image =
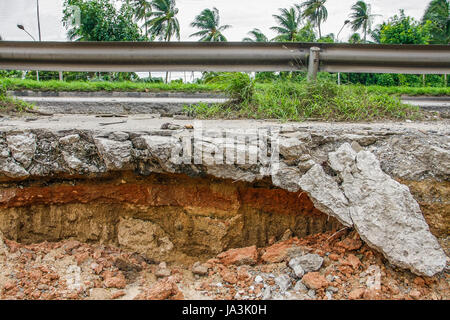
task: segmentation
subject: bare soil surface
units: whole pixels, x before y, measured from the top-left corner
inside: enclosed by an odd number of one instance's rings
[[[139,254],[122,250],[117,247],[83,243],[74,240],[26,245],[7,240],[0,241],[0,299],[7,299],[175,299],[228,299],[239,300],[288,299],[311,300],[346,299],[422,299],[445,300],[450,298],[450,275],[447,270],[433,277],[419,277],[390,265],[382,256],[365,245],[354,231],[341,230],[309,236],[301,239],[291,238],[288,230],[280,240],[265,248],[252,247],[232,249],[206,261],[201,261],[193,265],[167,264],[163,261],[149,261]],[[288,263],[297,256],[317,255],[323,259],[316,271],[306,272],[300,280]]]

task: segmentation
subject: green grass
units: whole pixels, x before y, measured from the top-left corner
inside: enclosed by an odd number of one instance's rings
[[[372,93],[381,94],[400,95],[417,96],[421,95],[430,96],[443,96],[450,95],[450,87],[406,87],[402,86],[398,87],[368,86],[366,87],[368,92]]]
[[[0,78],[0,86],[4,86],[9,90],[22,90],[45,91],[80,91],[84,92],[97,91],[131,91],[135,92],[158,91],[182,91],[186,92],[205,91],[219,91],[219,86],[215,84],[186,84],[174,82],[168,84],[160,83],[146,83],[126,81],[122,82],[87,82],[81,81],[67,82],[54,80],[48,81],[25,80],[14,78]]]
[[[339,86],[332,82],[326,81],[318,81],[314,83],[278,82],[268,86],[256,86],[255,92],[252,98],[242,102],[235,101],[211,106],[201,104],[184,108],[188,113],[193,114],[200,118],[243,118],[266,119],[280,119],[286,121],[303,121],[308,119],[338,121],[368,121],[388,119],[398,120],[407,119],[420,119],[422,115],[418,107],[403,104],[398,97],[394,97],[384,93],[373,93],[363,86]]]
[[[156,91],[176,91],[195,92],[226,91],[226,87],[219,81],[212,82],[205,84],[186,84],[174,82],[168,84],[160,83],[146,83],[126,81],[122,82],[110,82],[104,81],[88,82],[84,81],[64,82],[55,80],[49,81],[24,80],[15,78],[0,78],[0,86],[4,86],[9,90],[57,91],[81,91],[85,92],[96,91],[131,91],[135,92]],[[450,87],[394,87],[372,86],[367,86],[368,93],[399,95],[422,95],[437,96],[450,95]],[[259,90],[264,90],[273,86],[273,83],[255,83],[255,88]]]

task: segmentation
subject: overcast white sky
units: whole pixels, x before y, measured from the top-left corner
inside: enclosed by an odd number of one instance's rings
[[[229,24],[233,27],[224,33],[230,41],[240,41],[246,36],[247,32],[255,28],[259,28],[271,38],[275,35],[269,28],[275,24],[272,15],[278,13],[278,8],[289,7],[302,1],[286,0],[176,0],[179,11],[178,17],[181,25],[181,40],[193,41],[197,38],[188,38],[194,31],[189,25],[197,14],[205,8],[218,7],[222,24]],[[0,0],[0,35],[6,40],[31,40],[29,36],[17,28],[16,24],[23,24],[27,30],[37,38],[36,0]],[[42,41],[66,41],[66,31],[61,24],[63,0],[40,0],[41,27]],[[372,6],[372,13],[382,15],[375,20],[376,24],[397,13],[401,8],[405,9],[406,14],[420,19],[429,1],[425,0],[367,0]],[[329,16],[323,27],[323,34],[332,33],[337,33],[349,15],[350,8],[357,0],[327,0],[327,7]],[[351,32],[349,27],[342,31],[340,38],[347,39]]]

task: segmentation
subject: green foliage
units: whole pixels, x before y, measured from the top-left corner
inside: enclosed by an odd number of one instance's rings
[[[68,30],[68,37],[70,40],[83,41],[144,41],[145,37],[141,35],[139,27],[133,20],[133,12],[132,7],[125,2],[118,10],[111,0],[99,0],[95,1],[85,0],[65,0],[63,6],[63,24]],[[80,25],[75,24],[74,6],[80,8],[81,17]]]
[[[431,21],[430,30],[431,37],[429,42],[432,44],[450,44],[450,5],[448,0],[432,0],[429,4],[426,10],[422,19],[422,24],[426,24],[428,20]]]
[[[225,91],[232,101],[234,103],[247,103],[252,101],[255,89],[255,83],[248,74],[244,73],[231,73],[226,72],[222,73],[218,73],[213,77],[209,77],[206,83],[210,83],[217,84],[221,89]]]
[[[228,104],[219,104],[209,107],[203,104],[196,106],[191,106],[188,111],[200,117],[208,118],[215,117],[268,119],[266,118],[299,121],[310,119],[346,121],[361,121],[387,119],[402,119],[409,118],[414,119],[420,117],[419,108],[403,104],[399,99],[379,92],[375,94],[370,92],[364,86],[339,86],[335,83],[327,80],[320,80],[314,83],[285,81],[279,81],[269,85],[258,85],[252,100],[239,103],[235,101],[233,105]]]
[[[214,7],[213,9],[204,9],[195,19],[191,24],[192,27],[200,29],[201,30],[190,35],[190,37],[195,37],[199,36],[201,37],[199,41],[206,42],[222,42],[227,41],[226,37],[221,32],[231,27],[230,25],[220,25],[220,17],[218,9]]]
[[[381,27],[380,34],[380,42],[383,44],[428,44],[431,38],[431,21],[427,21],[424,25],[420,23],[410,16],[405,16],[404,11],[400,9],[400,16],[396,15],[389,19],[388,23],[384,23]]]
[[[173,83],[167,84],[159,82],[132,82],[128,81],[120,82],[112,82],[102,81],[94,82],[76,81],[70,82],[51,80],[53,81],[46,81],[26,80],[11,78],[0,78],[0,85],[4,85],[9,90],[23,90],[46,91],[83,91],[87,92],[92,91],[134,91],[138,92],[157,91],[184,91],[188,92],[203,91],[216,91],[220,90],[220,86],[216,84],[193,84]]]
[[[321,22],[325,22],[327,20],[328,14],[327,10],[325,6],[326,0],[307,0],[301,4],[301,8],[305,8],[302,14],[302,17],[307,18],[313,25],[318,27],[319,39],[322,38],[321,27]]]
[[[4,83],[0,83],[0,113],[12,113],[23,112],[29,110],[33,108],[33,105],[25,102],[24,101],[7,96],[7,87]]]
[[[243,42],[268,42],[269,40],[265,34],[260,30],[256,28],[251,31],[247,34],[251,36],[243,39]]]
[[[367,33],[371,31],[373,20],[377,15],[371,13],[371,5],[363,1],[357,1],[352,7],[352,11],[350,15],[350,21],[353,31],[357,31],[362,29],[363,33],[363,42],[366,43],[367,41]]]
[[[174,35],[179,41],[180,37],[180,27],[178,19],[176,17],[179,11],[176,7],[176,0],[153,0],[151,3],[152,8],[151,19],[146,21],[145,25],[149,27],[149,30],[153,37],[157,37],[161,40],[170,41]]]
[[[300,6],[296,5],[288,9],[284,8],[280,8],[279,11],[282,13],[279,15],[273,15],[278,25],[270,28],[274,31],[278,34],[273,40],[275,41],[286,42],[298,41],[298,35],[301,24],[301,15]]]

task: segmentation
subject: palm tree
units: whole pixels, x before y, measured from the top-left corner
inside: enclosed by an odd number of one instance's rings
[[[137,21],[139,21],[144,20],[145,34],[146,38],[148,38],[148,25],[147,23],[148,19],[151,15],[152,10],[151,3],[149,0],[130,0],[132,1],[132,5],[134,8],[134,16]]]
[[[289,9],[284,8],[280,9],[281,13],[280,15],[272,15],[278,23],[278,27],[277,25],[270,28],[279,34],[272,40],[279,41],[297,41],[298,34],[301,24],[301,13],[299,4]]]
[[[318,27],[319,39],[322,37],[321,30],[321,22],[325,22],[327,20],[328,14],[327,10],[325,6],[326,0],[307,0],[300,5],[304,10],[302,16],[309,19],[309,20],[313,25]]]
[[[220,18],[218,9],[214,7],[213,9],[204,9],[200,14],[196,16],[194,21],[191,24],[192,27],[200,29],[201,30],[190,35],[190,37],[201,36],[199,41],[206,42],[216,42],[227,41],[226,37],[221,32],[231,27],[230,25],[226,25],[220,26]]]
[[[179,10],[176,7],[176,0],[152,0],[151,5],[152,11],[150,17],[151,19],[144,23],[149,26],[149,31],[151,35],[167,42],[170,42],[171,38],[175,35],[179,41],[180,37],[180,29],[179,22],[176,16]],[[166,71],[166,84],[168,81],[169,73]]]
[[[242,40],[245,42],[268,42],[269,40],[266,35],[262,33],[259,29],[256,28],[251,31],[247,33],[252,37],[247,37]]]
[[[422,23],[426,23],[428,20],[433,22],[431,28],[431,32],[432,38],[430,43],[435,44],[448,44],[450,41],[450,18],[449,14],[450,10],[450,5],[448,0],[432,0],[429,4],[422,19]]]
[[[371,13],[371,5],[363,1],[357,1],[352,7],[353,12],[350,14],[351,22],[352,27],[353,31],[357,31],[362,28],[364,33],[363,42],[366,43],[367,33],[371,31],[373,20],[377,15]]]
[[[152,12],[150,16],[152,18],[145,23],[149,28],[149,32],[154,36],[162,40],[169,42],[174,34],[179,41],[180,37],[180,29],[179,22],[176,16],[179,10],[176,7],[176,0],[154,0],[151,2]]]

